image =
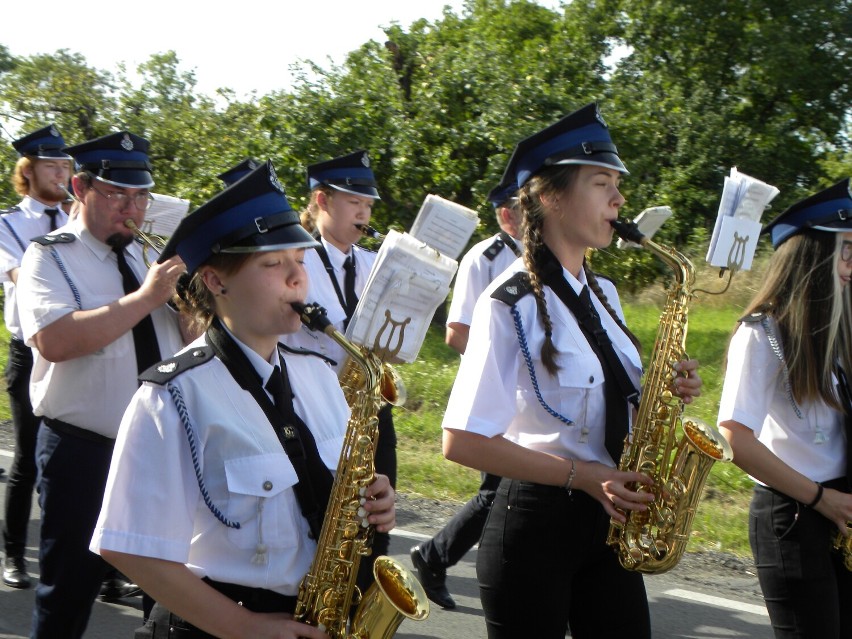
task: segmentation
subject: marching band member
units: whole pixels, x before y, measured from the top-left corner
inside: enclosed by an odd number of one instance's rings
[[[307,180],[311,194],[310,203],[301,216],[302,225],[320,241],[317,250],[306,253],[305,262],[309,283],[307,300],[326,308],[329,319],[340,332],[344,333],[366,284],[377,254],[356,244],[364,236],[361,227],[370,223],[373,205],[380,198],[367,151],[360,150],[340,157],[307,166]],[[396,437],[390,404],[384,404],[378,414],[378,439],[375,455],[375,470],[388,476],[392,486],[396,486],[397,465],[396,454]],[[299,332],[281,337],[284,343],[312,350],[328,357],[334,362],[339,373],[346,357],[342,348],[324,333],[316,333],[303,327]],[[372,554],[362,560],[358,585],[364,592],[372,581],[372,566],[376,557],[387,554],[390,541],[388,534],[379,533],[374,536]]]
[[[182,220],[162,254],[182,257],[191,278],[181,289],[182,302],[206,330],[202,336],[176,356],[148,370],[121,423],[102,508],[90,547],[138,582],[157,602],[139,637],[304,637],[315,639],[326,636],[322,630],[292,621],[299,583],[311,565],[350,411],[335,375],[322,358],[278,346],[279,336],[298,331],[302,323],[290,303],[304,301],[308,287],[304,257],[318,243],[301,226],[268,162],[218,194]],[[395,525],[394,495],[387,477],[379,475],[366,494],[368,521],[385,534]]]
[[[33,414],[29,391],[29,384],[33,361],[32,350],[23,342],[16,296],[16,285],[23,255],[31,238],[48,233],[65,224],[68,216],[60,207],[67,195],[61,187],[67,184],[73,169],[73,159],[61,150],[66,145],[55,125],[48,125],[16,140],[12,143],[19,156],[12,178],[14,189],[24,198],[19,204],[2,213],[0,228],[0,276],[4,289],[4,317],[10,336],[6,377],[15,442],[15,457],[7,480],[3,532],[4,545],[3,582],[13,588],[29,588],[31,584],[24,555],[33,494],[36,478],[35,454],[36,440],[40,419]]]
[[[446,326],[446,343],[460,354],[464,353],[469,338],[470,324],[477,299],[493,280],[509,267],[522,253],[521,232],[521,216],[518,204],[516,184],[494,186],[487,198],[492,203],[500,230],[496,235],[474,245],[463,257],[458,269]],[[483,473],[479,491],[433,537],[410,549],[410,557],[428,597],[443,608],[455,609],[455,602],[446,586],[446,570],[455,564],[479,541],[500,480],[498,476]]]
[[[138,385],[137,375],[165,353],[173,353],[184,344],[177,316],[167,305],[184,265],[178,257],[145,270],[141,248],[123,222],[132,218],[140,227],[151,200],[149,189],[153,186],[147,140],[123,131],[64,149],[82,169],[71,179],[79,203],[79,214],[55,232],[34,239],[24,255],[18,279],[18,301],[24,342],[35,349],[30,391],[34,414],[43,418],[37,438],[36,453],[39,501],[42,510],[39,555],[40,579],[36,591],[32,638],[79,637],[85,630],[93,602],[101,588],[107,565],[87,549],[102,499],[115,437],[124,410]]]
[[[468,342],[444,417],[444,453],[448,459],[502,477],[476,556],[478,579],[489,639],[528,637],[563,639],[569,626],[574,639],[608,636],[650,637],[650,618],[642,574],[624,570],[606,540],[611,516],[624,521],[620,510],[645,510],[653,495],[634,490],[633,483],[650,484],[647,475],[615,469],[631,419],[631,407],[641,375],[641,361],[633,338],[624,325],[616,289],[610,281],[597,278],[584,264],[586,249],[608,247],[614,234],[611,225],[625,201],[618,188],[626,171],[595,104],[590,104],[520,142],[512,155],[503,182],[517,181],[524,228],[524,258],[504,273],[480,297],[475,308]],[[687,402],[701,391],[695,360],[676,364],[681,373],[675,390]]]
[[[760,289],[752,299],[731,340],[718,418],[720,430],[732,446],[734,462],[755,480],[749,516],[749,538],[771,623],[778,638],[838,639],[852,637],[852,573],[844,567],[841,554],[831,551],[831,541],[838,529],[848,536],[847,522],[852,521],[852,457],[852,401],[848,378],[852,373],[852,322],[849,281],[852,276],[852,196],[848,179],[792,205],[765,228],[775,249]]]

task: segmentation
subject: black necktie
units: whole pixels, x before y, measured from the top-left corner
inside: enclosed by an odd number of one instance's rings
[[[57,226],[56,218],[59,212],[58,208],[45,208],[44,213],[50,217],[50,231],[56,230]]]
[[[579,296],[581,304],[590,311],[585,324],[581,322],[581,327],[587,335],[589,343],[597,353],[603,367],[605,378],[604,387],[606,408],[605,429],[605,448],[618,466],[624,447],[624,441],[628,428],[627,403],[619,388],[618,381],[618,374],[614,369],[612,358],[617,356],[609,339],[600,339],[590,338],[590,335],[600,337],[606,334],[591,298],[589,288],[585,285]]]
[[[353,314],[358,303],[358,299],[355,292],[355,263],[353,254],[348,257],[344,263],[345,276],[344,279],[344,291],[346,307],[346,311],[347,325]]]
[[[331,492],[333,480],[331,473],[320,456],[315,439],[307,425],[296,413],[293,404],[293,394],[286,371],[276,366],[265,387],[272,397],[276,408],[286,421],[284,428],[291,427],[297,431],[298,437],[289,440],[284,444],[288,455],[294,463],[301,457],[304,461],[307,474],[307,486],[302,485],[301,477],[296,492],[299,502],[311,528],[314,538],[318,538],[322,523],[323,515]],[[292,448],[301,441],[301,448]]]
[[[149,314],[142,319],[132,329],[137,365],[137,372],[141,373],[162,359],[158,344],[153,321]],[[113,247],[117,259],[118,269],[122,277],[122,281],[125,294],[129,294],[139,288],[139,283],[126,260],[123,248]]]

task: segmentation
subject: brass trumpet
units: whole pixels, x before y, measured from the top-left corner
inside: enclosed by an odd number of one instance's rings
[[[149,248],[157,252],[158,254],[162,252],[169,238],[161,235],[151,233],[147,233],[141,230],[132,218],[127,218],[124,222],[125,226],[133,231],[136,238],[143,246],[143,259],[146,267],[150,268],[151,264],[149,260],[147,252]]]

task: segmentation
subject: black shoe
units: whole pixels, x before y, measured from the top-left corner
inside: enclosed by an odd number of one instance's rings
[[[116,601],[128,597],[139,595],[142,589],[137,585],[124,578],[111,578],[106,580],[102,583],[99,595],[100,600],[105,602]]]
[[[3,583],[11,588],[26,589],[31,586],[31,581],[27,571],[25,558],[21,557],[9,557],[7,556],[3,563]]]
[[[426,594],[429,599],[444,609],[454,609],[457,605],[446,587],[446,569],[433,570],[426,562],[420,552],[419,546],[413,546],[410,552],[411,560]]]

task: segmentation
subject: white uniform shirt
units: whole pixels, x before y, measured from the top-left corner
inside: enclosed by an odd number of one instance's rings
[[[459,323],[470,326],[475,305],[478,298],[488,285],[517,259],[510,246],[505,245],[493,259],[489,259],[484,254],[500,237],[500,233],[474,245],[463,257],[457,272],[450,306],[446,324]],[[515,240],[517,248],[521,248],[522,244]]]
[[[575,423],[568,426],[550,414],[539,403],[520,347],[510,306],[490,297],[492,291],[516,271],[523,270],[521,262],[517,261],[481,295],[475,308],[468,346],[459,368],[442,425],[446,429],[468,430],[489,437],[501,435],[525,448],[570,458],[616,466],[605,449],[605,408],[603,367],[582,332],[574,317],[548,286],[543,291],[553,327],[553,339],[557,350],[560,369],[555,377],[549,375],[539,359],[545,332],[539,319],[533,294],[526,294],[517,304],[542,398],[552,408]],[[634,385],[639,389],[641,361],[638,351],[592,293],[593,302],[617,353]],[[623,317],[614,284],[600,277],[600,285],[619,317]],[[563,269],[567,281],[579,294],[585,281],[579,281]]]
[[[33,335],[78,308],[73,292],[51,251],[55,249],[79,294],[83,311],[107,305],[124,296],[124,292],[116,258],[110,247],[96,239],[85,229],[80,219],[76,218],[56,232],[72,233],[76,238],[73,242],[43,246],[34,242],[26,251],[18,277],[18,301],[23,337],[28,346],[34,346]],[[138,386],[134,344],[131,330],[95,353],[58,363],[49,362],[35,349],[30,391],[34,414],[60,420],[111,438],[116,436],[122,414]],[[151,313],[162,358],[169,357],[183,347],[176,313],[165,305]],[[133,241],[126,249],[127,261],[141,283],[146,273],[140,245]]]
[[[242,389],[217,357],[178,375],[169,382],[180,391],[192,424],[203,481],[213,503],[227,519],[241,523],[239,529],[229,528],[213,515],[201,495],[184,426],[168,388],[147,382],[136,392],[121,423],[100,514],[90,548],[94,553],[106,549],[186,564],[194,574],[221,582],[264,588],[287,595],[294,595],[316,552],[316,542],[308,538],[309,529],[295,496],[296,473],[264,412],[249,392]],[[286,355],[286,366],[294,394],[294,409],[308,423],[323,461],[332,471],[336,469],[350,412],[333,371],[319,358],[309,355]],[[278,359],[270,364],[240,344],[265,383]],[[268,547],[266,564],[252,563],[260,540]],[[189,346],[187,350],[206,343],[206,334]]]
[[[21,261],[26,248],[30,243],[31,238],[50,233],[50,217],[43,212],[47,206],[35,199],[26,196],[16,210],[4,215],[0,225],[0,280],[4,287],[4,315],[6,326],[12,336],[22,340],[22,334],[16,297],[16,287],[9,277],[9,272],[21,266]],[[61,208],[57,207],[59,211],[55,216],[56,226],[60,227],[67,223],[68,216]]]
[[[786,375],[780,360],[773,350],[762,325],[757,322],[744,322],[738,328],[731,341],[728,352],[728,362],[720,403],[718,422],[734,420],[753,430],[757,438],[782,461],[814,481],[821,482],[845,476],[846,470],[845,435],[842,414],[820,402],[808,402],[798,406],[801,417],[797,415],[787,389]],[[770,318],[771,328],[775,336],[780,337],[774,320]],[[823,438],[824,442],[818,445],[814,440]]]
[[[308,292],[305,301],[318,304],[326,309],[328,318],[338,331],[345,333],[343,326],[346,314],[324,264],[316,250],[306,250],[305,255],[305,266],[308,276]],[[295,348],[305,348],[323,355],[335,361],[339,372],[346,357],[345,350],[324,333],[312,331],[303,325],[298,332],[281,336],[281,342]],[[351,250],[355,258],[355,292],[359,298],[364,290],[377,254],[354,244]],[[348,256],[323,239],[322,243],[326,251],[337,278],[339,289],[345,296],[344,279],[345,273],[344,264]]]

